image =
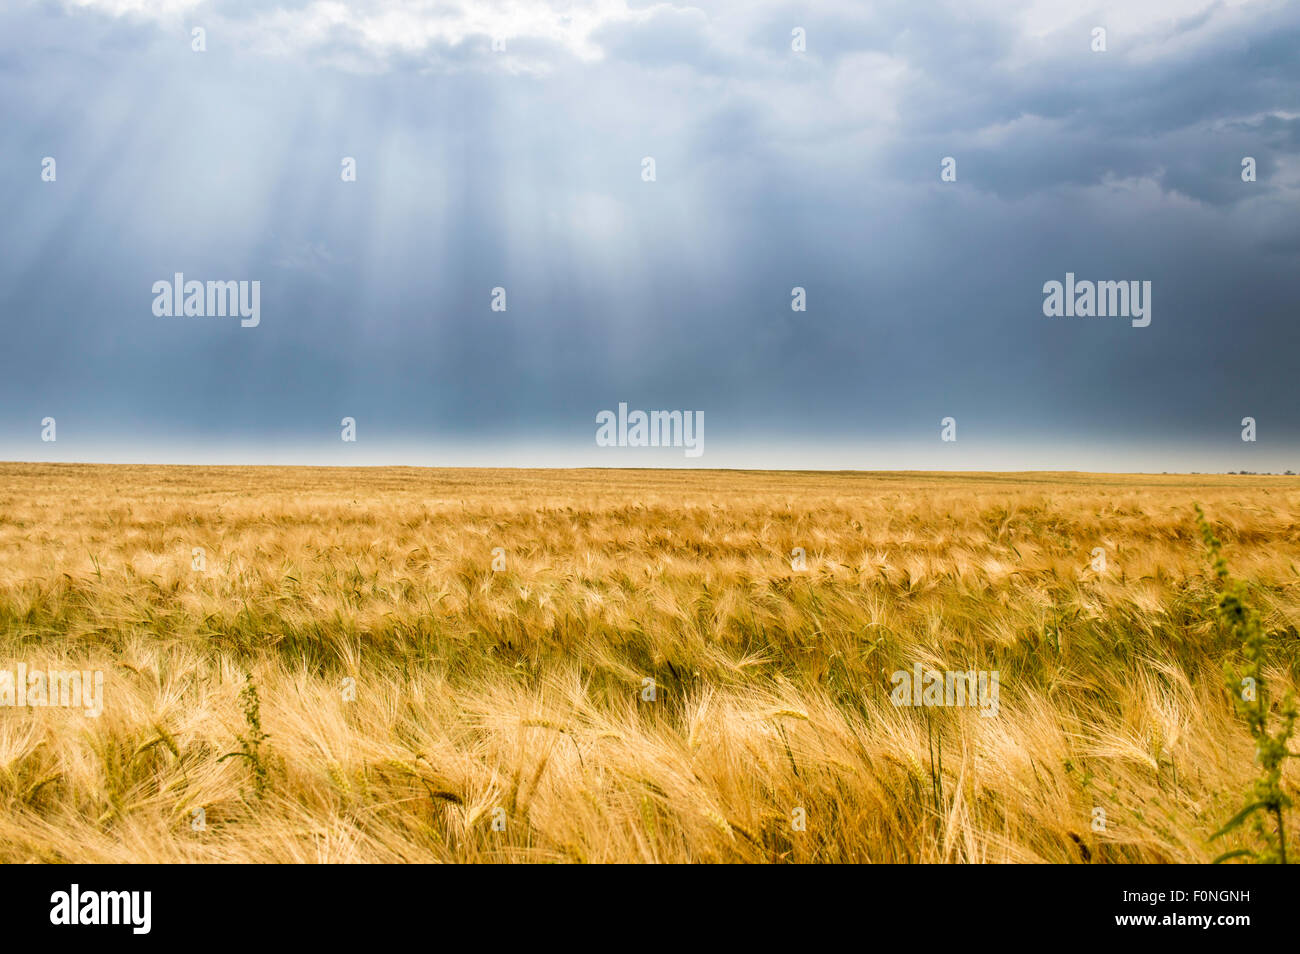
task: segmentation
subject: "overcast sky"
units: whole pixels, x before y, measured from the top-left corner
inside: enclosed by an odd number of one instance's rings
[[[900,3],[474,3],[136,0],[6,1],[0,8],[0,459],[555,465],[1300,470],[1300,3],[1189,0]],[[703,411],[705,450],[597,447],[596,415],[623,402],[633,409]],[[1070,273],[1078,280],[1151,281],[1151,322],[1044,315],[1044,284]],[[154,315],[155,281],[260,281],[260,322]],[[341,441],[341,418],[355,418],[357,442]],[[956,159],[956,181],[940,181],[943,157]],[[941,441],[942,418],[955,418],[957,441]],[[805,288],[807,311],[791,310],[793,287]],[[1242,418],[1255,418],[1257,441],[1242,441]],[[491,310],[493,288],[506,289],[506,311]],[[56,442],[41,440],[45,417],[56,419]],[[1254,158],[1256,182],[1243,182],[1243,157]],[[343,158],[355,158],[356,181],[342,180]]]

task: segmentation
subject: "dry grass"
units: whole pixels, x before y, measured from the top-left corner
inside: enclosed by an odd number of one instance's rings
[[[1254,773],[1251,742],[1223,685],[1222,660],[1235,649],[1211,621],[1213,583],[1191,513],[1199,501],[1214,522],[1234,575],[1248,581],[1276,648],[1269,675],[1279,689],[1298,685],[1300,482],[1293,478],[808,474],[621,471],[532,472],[395,469],[171,468],[0,464],[0,664],[105,670],[104,713],[96,720],[72,709],[0,709],[0,861],[575,861],[1186,862],[1207,860],[1233,846],[1206,839],[1241,804]],[[933,668],[998,670],[1001,711],[891,706],[889,674],[919,661]],[[225,758],[248,730],[239,695],[248,671],[260,694],[268,790],[257,798],[250,759]],[[1092,548],[1106,548],[1107,572],[1089,569]],[[808,570],[792,571],[791,548],[806,548]],[[206,572],[191,570],[191,548],[206,549]],[[1091,830],[1093,807],[1106,810],[1106,831]],[[656,680],[656,701],[641,700],[644,678]],[[492,571],[493,547],[505,548],[505,570]],[[792,830],[793,809],[805,810],[806,831]],[[190,827],[201,806],[206,829]]]

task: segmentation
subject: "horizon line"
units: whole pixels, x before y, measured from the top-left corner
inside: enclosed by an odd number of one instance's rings
[[[475,465],[386,463],[382,464],[276,463],[131,462],[94,460],[59,461],[0,460],[0,467],[19,466],[52,467],[126,467],[231,469],[235,468],[290,469],[379,470],[385,469],[515,471],[652,471],[694,473],[720,472],[731,473],[780,473],[875,474],[1022,475],[1147,476],[1227,476],[1298,477],[1300,473],[1268,471],[1124,471],[1035,468],[1007,470],[976,470],[960,468],[879,468],[871,469],[810,467],[696,467],[595,465],[556,466],[534,465]]]

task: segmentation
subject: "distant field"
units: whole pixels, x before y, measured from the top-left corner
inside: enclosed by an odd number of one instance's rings
[[[1249,477],[156,467],[0,464],[0,666],[104,672],[102,715],[73,708],[0,707],[0,861],[294,862],[553,861],[1196,862],[1251,841],[1248,830],[1211,843],[1208,837],[1241,807],[1254,777],[1253,744],[1225,686],[1223,664],[1237,648],[1212,619],[1214,586],[1192,510],[1203,506],[1273,636],[1270,683],[1277,692],[1300,685],[1300,477]],[[998,672],[998,708],[893,705],[891,674],[926,669]],[[251,674],[264,742],[247,714]],[[1291,812],[1289,850],[1300,858],[1300,820]],[[1292,758],[1285,784],[1295,794],[1300,768]]]

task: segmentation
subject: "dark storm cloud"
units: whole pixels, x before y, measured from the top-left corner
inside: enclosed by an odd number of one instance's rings
[[[569,23],[477,18],[473,8],[362,5],[366,18],[342,23],[315,4],[201,4],[177,17],[115,16],[110,0],[84,8],[26,4],[0,11],[0,106],[5,117],[0,315],[4,322],[0,426],[4,457],[41,457],[38,420],[56,415],[64,454],[79,440],[148,446],[336,441],[340,417],[356,416],[366,436],[420,447],[444,441],[545,439],[587,453],[597,411],[618,405],[705,410],[710,452],[731,442],[937,440],[939,417],[957,415],[964,441],[1076,445],[1105,467],[1106,450],[1140,441],[1202,443],[1236,436],[1241,416],[1255,415],[1276,459],[1300,456],[1300,408],[1294,398],[1300,171],[1300,13],[1294,6],[1175,4],[1172,15],[1111,23],[1106,54],[1088,50],[1095,15],[1044,20],[1038,7],[875,5],[684,8],[641,6]],[[1153,281],[1153,323],[1044,317],[1042,285],[1070,271],[1082,278]],[[262,324],[153,316],[151,285],[180,271],[194,280],[260,280]],[[957,158],[958,182],[939,182],[941,157]],[[190,51],[191,26],[208,29],[208,52]],[[58,182],[40,181],[41,157],[57,157]],[[1241,157],[1257,158],[1258,182],[1241,182]],[[807,288],[808,312],[790,311],[792,287]],[[489,310],[493,287],[507,288],[508,312]],[[358,181],[340,182],[342,157],[356,158]],[[807,30],[808,53],[790,51],[793,27]],[[641,181],[642,157],[655,157],[657,182]]]

